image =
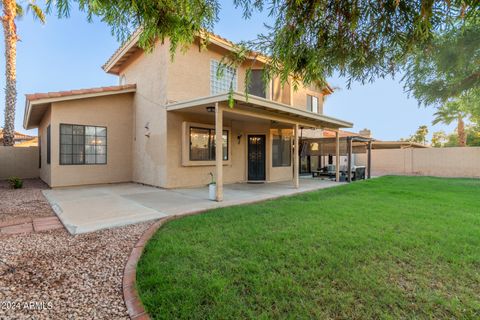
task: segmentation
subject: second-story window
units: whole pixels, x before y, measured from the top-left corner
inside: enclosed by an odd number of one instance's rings
[[[311,111],[312,112],[317,113],[319,112],[318,105],[318,97],[310,95],[307,95],[307,111]]]
[[[251,70],[250,76],[249,89],[249,94],[254,95],[260,97],[266,98],[266,88],[265,83],[263,77],[263,70]]]
[[[237,89],[237,75],[234,68],[223,65],[221,65],[219,61],[211,60],[210,67],[210,91],[211,95],[214,95],[227,92],[232,88],[235,92]]]

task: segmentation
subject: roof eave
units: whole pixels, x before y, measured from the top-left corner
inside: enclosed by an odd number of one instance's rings
[[[113,95],[120,94],[132,93],[136,92],[136,87],[131,87],[120,90],[112,91],[95,92],[82,94],[78,94],[67,96],[52,97],[44,98],[33,100],[26,99],[24,116],[23,127],[28,130],[38,127],[36,126],[32,126],[29,122],[32,109],[34,107],[37,105],[41,105],[64,101],[68,101],[82,99]]]
[[[298,109],[285,104],[280,103],[270,100],[250,95],[246,98],[244,93],[238,92],[233,92],[232,98],[235,100],[267,107],[273,106],[280,111],[284,111],[295,115],[313,120],[313,121],[326,122],[330,123],[336,126],[336,128],[353,128],[353,123],[335,118]],[[226,93],[217,95],[185,101],[173,103],[167,106],[167,110],[170,111],[179,110],[203,104],[211,104],[211,103],[228,101],[230,98],[230,93]]]

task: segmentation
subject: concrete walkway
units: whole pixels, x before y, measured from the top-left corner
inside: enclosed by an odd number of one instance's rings
[[[341,184],[333,181],[308,178],[301,178],[299,189],[295,189],[291,182],[285,182],[262,184],[232,184],[224,186],[224,202],[217,202],[208,200],[208,188],[172,189],[168,190],[131,183],[75,187],[46,190],[43,193],[62,222],[71,234],[75,234],[95,231],[101,229],[115,227],[158,219],[167,216],[185,214],[208,209],[255,202],[303,192],[336,186]]]

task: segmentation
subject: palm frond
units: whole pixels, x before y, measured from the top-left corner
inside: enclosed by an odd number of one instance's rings
[[[34,19],[38,19],[43,25],[46,21],[46,17],[45,14],[41,8],[36,4],[35,0],[30,0],[28,4],[27,5],[27,12],[31,10],[33,15]]]
[[[16,3],[16,16],[21,18],[22,16],[23,18],[24,12],[23,8],[20,4]]]

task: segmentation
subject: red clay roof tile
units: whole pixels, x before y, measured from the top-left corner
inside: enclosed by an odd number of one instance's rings
[[[112,86],[92,88],[72,90],[55,92],[41,93],[26,94],[26,99],[29,101],[51,98],[55,98],[72,96],[85,94],[107,92],[112,92],[125,90],[130,89],[136,89],[136,84],[128,84],[126,85]]]

